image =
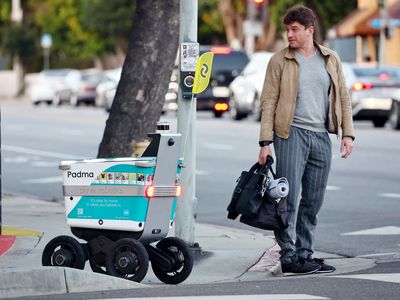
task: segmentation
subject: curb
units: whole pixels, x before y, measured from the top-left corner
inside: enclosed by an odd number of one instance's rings
[[[46,267],[39,269],[34,269],[27,271],[20,271],[0,272],[0,281],[5,288],[0,288],[0,298],[49,295],[84,292],[88,292],[104,290],[128,289],[150,287],[150,286],[120,278],[68,268],[54,267]]]

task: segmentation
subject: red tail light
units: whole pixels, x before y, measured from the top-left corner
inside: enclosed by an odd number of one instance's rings
[[[147,198],[152,198],[154,196],[155,192],[155,187],[153,186],[148,186],[145,191],[145,194]]]
[[[227,103],[215,103],[214,107],[215,111],[227,111],[229,107]]]
[[[354,85],[353,83],[352,89],[356,91],[359,91],[365,89],[369,89],[373,88],[373,84],[369,83],[365,83],[357,82]]]
[[[231,53],[231,49],[227,47],[211,47],[210,51],[214,53],[215,54],[229,54]]]

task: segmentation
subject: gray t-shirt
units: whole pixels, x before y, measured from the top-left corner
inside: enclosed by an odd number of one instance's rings
[[[326,70],[324,57],[318,49],[315,55],[308,58],[306,58],[297,52],[295,54],[296,61],[299,63],[300,69],[296,107],[292,125],[301,128],[319,132],[326,132],[326,121],[328,112],[329,104],[328,94],[330,85],[330,77]]]

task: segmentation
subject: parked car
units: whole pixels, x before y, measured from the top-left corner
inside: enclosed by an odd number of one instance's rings
[[[248,57],[243,51],[235,51],[228,47],[212,46],[204,46],[200,48],[200,54],[210,51],[214,53],[213,64],[210,79],[210,83],[206,90],[198,95],[197,96],[197,110],[208,110],[213,111],[215,117],[221,117],[229,108],[228,102],[229,96],[229,85],[242,71],[248,62]]]
[[[400,89],[398,89],[393,93],[392,98],[392,104],[389,116],[389,122],[392,128],[398,130],[400,129]]]
[[[87,104],[95,104],[96,94],[96,89],[97,85],[101,82],[104,76],[99,72],[86,72],[75,70],[69,73],[65,78],[63,86],[56,91],[54,99],[54,104],[60,104],[63,102],[67,102],[74,106],[78,106],[79,104],[83,102]]]
[[[33,104],[37,105],[43,102],[48,104],[52,104],[57,89],[61,88],[66,77],[72,70],[70,69],[54,69],[52,70],[45,70],[40,72],[38,76],[36,81],[28,89],[27,94]]]
[[[177,100],[178,96],[178,90],[179,86],[177,80],[178,82],[178,69],[174,68],[171,73],[170,81],[169,83],[167,92],[164,97],[164,102],[162,110],[162,113],[165,113],[169,111],[176,112],[178,108]],[[104,93],[104,107],[107,112],[109,112],[116,93],[117,85],[113,88],[107,89]]]
[[[108,91],[116,88],[120,79],[122,70],[122,68],[117,68],[104,72],[104,75],[101,81],[97,86],[96,89],[96,96],[95,105],[99,107],[105,107],[106,103],[105,95]]]
[[[346,84],[349,90],[352,103],[354,120],[371,120],[375,127],[383,127],[389,118],[389,114],[392,106],[392,96],[396,89],[400,88],[400,67],[377,65],[366,65],[343,63],[343,69],[346,80]]]
[[[273,54],[270,52],[257,52],[252,55],[249,62],[239,76],[235,78],[229,86],[229,104],[231,117],[235,120],[241,120],[251,114],[255,114],[256,119],[260,120],[260,97],[264,82],[266,70],[269,61]]]

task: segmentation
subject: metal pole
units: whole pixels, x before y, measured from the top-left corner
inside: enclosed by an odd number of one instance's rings
[[[255,37],[250,30],[250,27],[254,25],[253,24],[255,16],[255,7],[253,1],[247,0],[246,15],[246,22],[247,20],[248,27],[245,31],[245,50],[246,54],[250,56],[250,55],[254,53],[255,45]]]
[[[48,48],[43,48],[44,50],[44,70],[49,70],[50,68],[50,49]]]
[[[380,0],[379,4],[380,10],[380,31],[379,52],[379,64],[384,64],[385,62],[385,48],[386,40],[385,29],[388,24],[387,19],[387,11],[386,0]]]
[[[178,199],[175,218],[175,235],[187,242],[192,247],[194,243],[194,231],[196,204],[195,187],[196,151],[196,100],[195,96],[192,100],[183,99],[181,89],[179,89],[178,98],[178,112],[177,116],[178,122],[178,130],[184,138],[187,132],[187,136],[184,166],[181,175],[181,183],[183,187],[183,191],[182,196]],[[180,0],[180,35],[179,42],[197,42],[198,0]],[[181,151],[184,149],[184,145],[182,145]],[[181,157],[184,154],[181,152]]]
[[[1,106],[0,108],[0,236],[2,233],[2,182],[1,173],[2,175],[1,168]]]

